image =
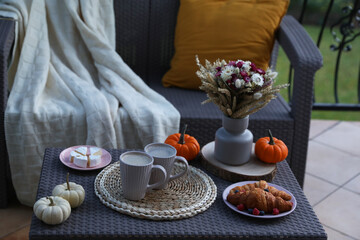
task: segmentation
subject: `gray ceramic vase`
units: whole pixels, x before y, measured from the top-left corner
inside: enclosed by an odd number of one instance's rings
[[[216,132],[215,137],[215,149],[214,151],[215,159],[225,164],[232,165],[241,165],[249,161],[252,149],[253,143],[253,134],[247,129],[249,120],[249,116],[239,119],[235,119],[228,117],[224,115],[222,121],[223,127],[219,128]]]

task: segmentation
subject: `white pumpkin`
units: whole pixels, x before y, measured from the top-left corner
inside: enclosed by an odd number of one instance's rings
[[[84,188],[80,185],[73,182],[69,182],[69,174],[68,172],[66,179],[66,183],[61,184],[56,186],[55,187],[52,192],[52,195],[57,196],[59,196],[67,200],[70,204],[71,208],[75,208],[81,205],[83,202],[85,198],[85,192]]]
[[[35,202],[33,209],[35,216],[47,224],[49,224],[54,225],[59,224],[67,220],[70,215],[71,211],[71,209],[70,205],[68,201],[60,197],[55,196],[51,196],[49,197],[44,197]]]

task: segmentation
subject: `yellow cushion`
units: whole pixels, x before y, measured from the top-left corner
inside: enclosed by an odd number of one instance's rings
[[[181,0],[177,20],[174,45],[175,49],[175,53],[171,61],[171,68],[163,77],[162,82],[165,87],[173,86],[191,89],[198,89],[201,83],[199,78],[195,75],[198,68],[195,61],[195,55],[198,55],[202,65],[206,59],[212,62],[219,58],[227,61],[240,59],[254,62],[260,68],[267,69],[271,54],[274,42],[274,34],[287,10],[289,0]]]

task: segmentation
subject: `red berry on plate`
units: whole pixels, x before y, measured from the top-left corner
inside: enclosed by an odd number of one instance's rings
[[[280,214],[279,213],[279,209],[275,208],[273,208],[273,213],[271,214],[276,215]]]
[[[245,208],[244,204],[239,204],[238,206],[237,204],[237,209],[240,211],[244,210]]]
[[[260,213],[260,211],[256,208],[254,208],[252,214],[255,215],[259,215]]]

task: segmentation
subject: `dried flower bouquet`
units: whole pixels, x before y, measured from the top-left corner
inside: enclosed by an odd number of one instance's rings
[[[276,98],[275,93],[278,93],[281,89],[289,86],[289,84],[285,84],[273,87],[274,80],[277,76],[277,72],[273,72],[269,67],[265,72],[262,68],[257,68],[255,64],[249,61],[240,60],[227,62],[224,60],[218,60],[212,64],[207,60],[205,60],[205,66],[201,65],[197,55],[196,60],[199,69],[196,73],[201,80],[201,84],[200,89],[207,93],[208,99],[203,102],[203,104],[210,102],[215,103],[225,115],[231,118],[243,118],[251,114],[256,112],[268,104],[272,99]]]

